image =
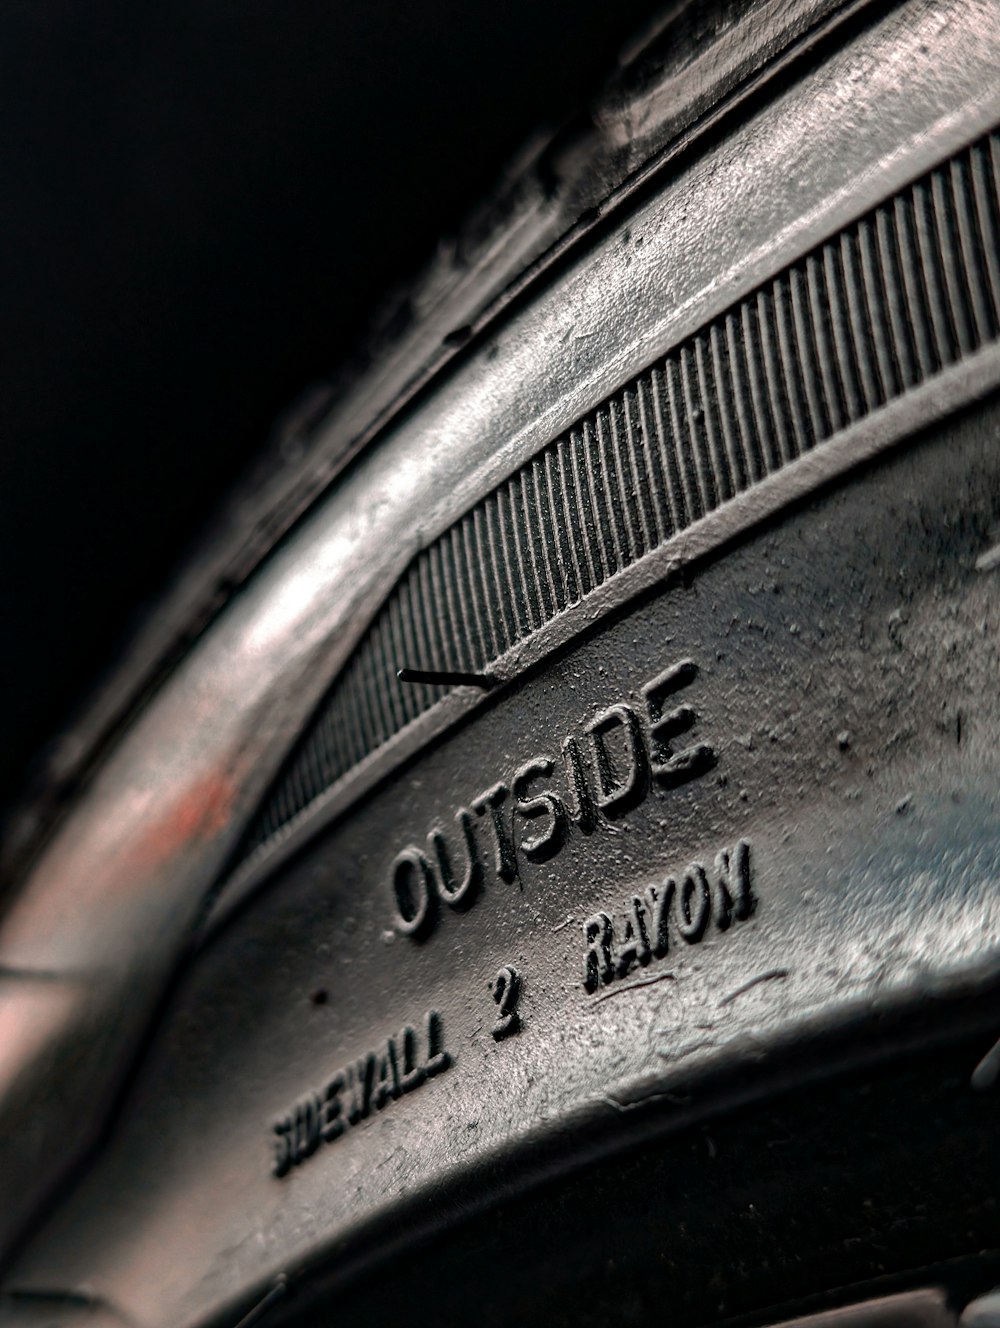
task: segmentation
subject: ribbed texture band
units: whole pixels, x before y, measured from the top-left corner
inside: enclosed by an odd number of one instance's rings
[[[315,799],[440,699],[447,687],[398,681],[398,668],[485,673],[494,661],[603,583],[711,511],[1000,335],[1000,138],[994,133],[907,188],[757,290],[640,374],[519,469],[413,560],[352,656],[290,759],[243,846],[246,855],[276,835]]]

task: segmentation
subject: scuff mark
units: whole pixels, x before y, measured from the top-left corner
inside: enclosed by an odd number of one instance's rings
[[[669,1061],[678,1061],[687,1057],[702,1049],[714,1047],[718,1045],[714,1039],[703,1039],[684,1046],[674,1051],[668,1051],[658,1050],[657,1054],[663,1059]]]
[[[728,1005],[760,984],[770,981],[784,979],[789,976],[789,970],[777,968],[756,976],[720,999],[718,1003],[720,1007]]]
[[[657,1101],[665,1101],[678,1106],[687,1106],[690,1102],[690,1097],[662,1090],[644,1094],[631,1101],[624,1102],[609,1093],[603,1094],[597,1099],[602,1103],[623,1114]]]
[[[193,781],[189,787],[181,791],[144,829],[136,841],[126,850],[135,868],[155,869],[165,860],[184,851],[193,843],[214,838],[228,827],[237,795],[237,783],[231,772],[208,773]]]
[[[672,973],[665,973],[639,979],[625,985],[615,986],[606,991],[599,993],[594,999],[591,1005],[617,995],[623,994],[634,989],[655,984],[666,980],[674,981],[676,976]]]
[[[975,569],[980,572],[987,572],[1000,569],[1000,543],[993,547],[982,554],[976,559],[975,565]]]

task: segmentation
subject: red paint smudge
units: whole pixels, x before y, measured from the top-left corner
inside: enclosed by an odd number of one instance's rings
[[[223,831],[229,823],[236,794],[235,782],[229,773],[214,773],[202,777],[182,792],[151,821],[140,834],[128,853],[133,868],[140,866],[147,869],[157,866],[169,857],[176,856],[195,841],[211,839]]]

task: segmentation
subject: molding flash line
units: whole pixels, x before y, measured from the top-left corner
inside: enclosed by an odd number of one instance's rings
[[[464,685],[476,687],[482,690],[491,690],[496,684],[496,678],[493,674],[444,670],[422,670],[404,667],[397,670],[397,678],[403,683],[418,683],[448,685]]]

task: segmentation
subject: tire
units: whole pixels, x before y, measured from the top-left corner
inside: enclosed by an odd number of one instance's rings
[[[605,134],[545,159],[575,162],[576,213],[562,194],[539,222],[529,188],[494,226],[466,286],[443,285],[419,336],[385,352],[308,441],[302,475],[341,468],[153,692],[132,677],[127,720],[21,878],[0,932],[11,1033],[0,1097],[7,1192],[4,1322],[177,1324],[598,1323],[826,1322],[950,1324],[998,1278],[995,1082],[1000,1071],[998,722],[1000,541],[1000,22],[992,7],[967,0],[892,5],[733,7],[707,35],[687,8],[668,31],[677,66],[656,71],[648,50],[594,118]]]

